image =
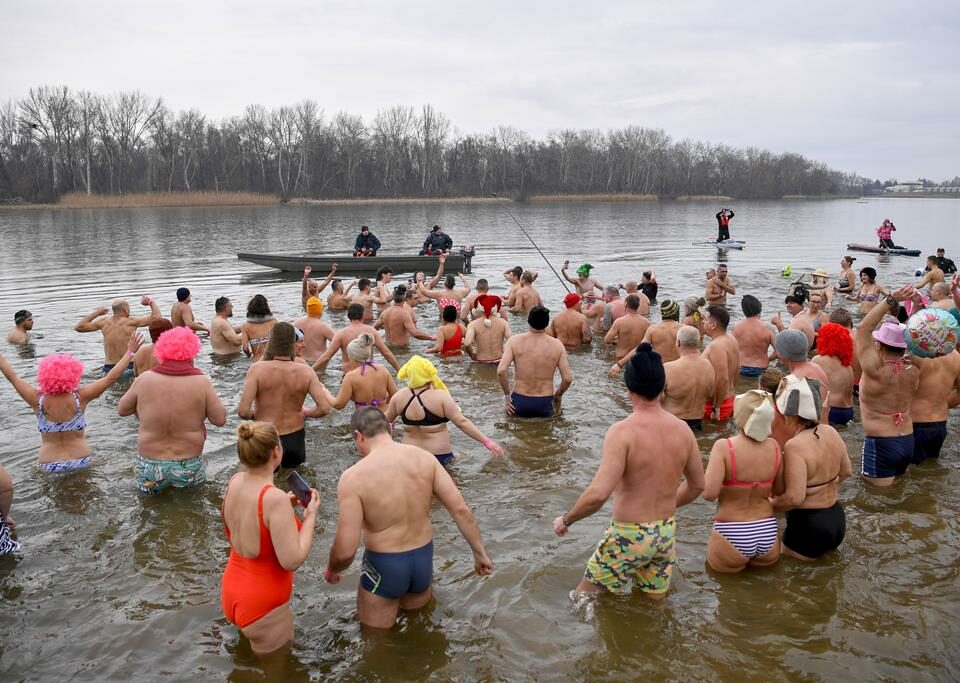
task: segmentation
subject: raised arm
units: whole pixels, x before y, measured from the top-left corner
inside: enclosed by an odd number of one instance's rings
[[[0,355],[0,371],[11,384],[15,390],[30,407],[36,410],[38,401],[38,390],[19,377],[1,353]]]
[[[562,277],[572,284],[577,285],[579,284],[577,280],[570,277],[567,272],[569,265],[569,261],[565,260],[561,267],[561,273]]]
[[[471,286],[464,273],[458,273],[461,279],[462,285],[461,292],[465,298],[469,294],[471,290]]]
[[[444,275],[446,255],[441,253],[438,257],[438,269],[436,274],[429,282],[427,289],[433,289]]]
[[[100,307],[81,320],[75,327],[75,331],[80,333],[93,332],[100,330],[107,319],[102,317],[108,313],[110,309],[106,307]]]
[[[856,356],[860,363],[862,370],[876,371],[880,367],[882,362],[879,353],[874,345],[872,334],[891,307],[885,298],[881,298],[877,303],[864,317],[856,331]],[[898,289],[892,294],[893,298],[899,302],[911,296],[914,290],[911,284]]]
[[[312,267],[306,266],[304,269],[303,274],[301,292],[301,298],[303,306],[305,307],[306,303],[310,296],[308,292],[309,275],[310,275],[312,271]]]
[[[162,314],[155,301],[149,297],[145,296],[141,298],[141,304],[149,307],[151,311],[149,315],[143,316],[131,316],[130,319],[137,327],[145,327],[155,320],[162,318]]]
[[[418,292],[420,295],[431,299],[438,300],[442,298],[443,294],[439,292],[435,292],[430,289],[426,288],[422,283],[417,283]],[[432,287],[434,283],[431,283],[431,287]]]
[[[90,384],[79,387],[77,391],[81,404],[85,405],[99,397],[123,375],[136,352],[142,344],[142,335],[136,331],[130,338],[127,351],[121,360],[103,377]]]

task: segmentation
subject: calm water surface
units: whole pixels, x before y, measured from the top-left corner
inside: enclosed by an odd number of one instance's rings
[[[461,680],[678,680],[955,680],[960,678],[960,640],[958,419],[953,415],[941,461],[917,467],[889,491],[872,491],[853,478],[841,487],[849,525],[841,550],[813,566],[785,559],[772,569],[733,576],[713,575],[703,561],[715,506],[699,501],[678,512],[679,566],[669,600],[652,606],[639,595],[602,599],[590,610],[577,609],[568,598],[609,518],[609,506],[558,540],[549,527],[554,516],[569,508],[596,470],[605,429],[630,409],[622,382],[606,379],[611,353],[597,345],[570,358],[575,377],[562,414],[551,421],[506,420],[493,368],[445,360],[440,371],[467,415],[509,451],[500,461],[454,429],[454,477],[477,516],[496,572],[484,581],[472,575],[471,553],[444,510],[436,509],[435,603],[382,637],[364,637],[355,619],[356,562],[339,586],[326,586],[321,577],[335,526],[337,478],[355,459],[345,413],[309,423],[307,477],[323,497],[313,550],[295,583],[296,639],[291,653],[264,671],[220,611],[219,580],[229,552],[218,510],[224,487],[237,466],[232,429],[247,360],[214,361],[205,350],[198,359],[232,413],[226,428],[209,430],[207,486],[150,499],[137,494],[133,479],[137,421],[116,417],[116,405],[126,386],[115,387],[86,410],[96,465],[87,472],[58,480],[38,473],[35,418],[6,382],[0,383],[0,460],[15,479],[20,558],[0,557],[0,680],[355,680],[398,679]],[[517,264],[541,270],[538,288],[555,311],[564,291],[501,205],[406,206],[0,212],[0,318],[6,326],[20,307],[34,311],[36,339],[32,347],[2,349],[19,373],[34,382],[37,357],[67,351],[84,360],[89,382],[102,362],[101,336],[72,331],[79,318],[117,296],[153,295],[168,314],[177,286],[190,286],[198,319],[210,321],[216,296],[230,296],[240,317],[250,295],[264,293],[282,320],[299,315],[299,281],[235,259],[235,253],[349,250],[360,223],[368,223],[385,244],[382,254],[418,249],[428,227],[440,222],[458,243],[476,243],[474,274],[506,289],[498,273]],[[770,313],[780,309],[787,282],[778,273],[787,264],[808,272],[820,266],[836,275],[846,242],[873,242],[873,228],[889,215],[900,228],[897,240],[930,254],[939,245],[957,259],[960,202],[947,200],[734,203],[733,236],[748,241],[748,249],[725,255],[739,292],[759,295]],[[716,205],[703,203],[565,203],[509,206],[553,263],[590,261],[606,285],[656,269],[663,297],[703,293],[703,271],[717,259],[715,249],[690,244],[714,234]],[[862,254],[855,265],[877,267],[881,284],[908,282],[923,260]],[[858,422],[843,433],[858,471],[862,431]],[[433,329],[436,313],[424,305],[419,312],[420,326]],[[714,429],[700,439],[704,456],[720,433]],[[340,373],[330,369],[324,381],[335,392]],[[418,341],[401,358],[426,347]]]

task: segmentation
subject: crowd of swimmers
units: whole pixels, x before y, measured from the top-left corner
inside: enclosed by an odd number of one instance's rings
[[[743,318],[732,325],[727,299],[738,291],[724,263],[708,271],[703,293],[657,301],[659,283],[651,270],[638,281],[602,285],[590,264],[560,270],[573,289],[553,316],[535,287],[538,273],[517,267],[503,273],[510,290],[503,296],[492,293],[491,282],[444,275],[443,255],[436,274],[394,283],[390,268],[345,286],[334,268],[320,283],[305,269],[301,289],[304,316],[289,322],[277,320],[263,294],[250,298],[242,324],[232,324],[233,306],[228,297],[217,298],[209,326],[195,319],[190,290],[179,288],[168,319],[150,296],[139,301],[148,311],[136,316],[125,299],[92,311],[75,326],[76,333],[100,332],[103,339],[102,377],[82,385],[83,364],[68,354],[47,355],[38,362],[34,382],[21,378],[0,354],[0,370],[35,415],[40,436],[39,467],[44,473],[62,476],[91,466],[84,409],[115,383],[136,376],[119,401],[117,413],[138,418],[136,487],[145,494],[201,485],[206,481],[206,425],[225,426],[227,411],[209,379],[193,364],[206,336],[215,355],[251,357],[236,413],[245,420],[235,432],[240,465],[223,496],[222,516],[231,550],[222,581],[222,609],[259,653],[274,651],[294,637],[290,600],[294,573],[309,556],[319,503],[315,488],[306,503],[274,485],[281,474],[308,461],[305,435],[308,422],[352,406],[351,431],[360,460],[341,474],[337,491],[339,514],[323,577],[335,584],[365,546],[357,593],[359,621],[368,626],[390,628],[401,610],[417,609],[431,600],[433,536],[429,513],[434,498],[446,508],[472,550],[477,575],[494,571],[476,521],[447,470],[455,460],[449,422],[498,458],[505,450],[464,414],[428,356],[468,356],[478,364],[495,365],[505,413],[520,419],[554,416],[574,380],[567,354],[600,340],[613,348],[609,377],[622,376],[632,411],[608,428],[595,476],[572,507],[552,521],[560,537],[613,498],[613,518],[588,562],[577,593],[620,592],[635,587],[653,599],[667,595],[676,559],[676,509],[701,497],[718,505],[705,560],[714,571],[731,572],[774,564],[783,553],[810,562],[839,547],[847,529],[838,486],[853,473],[851,461],[838,429],[852,421],[858,396],[864,435],[860,474],[869,485],[889,486],[913,464],[938,456],[945,439],[948,410],[960,403],[960,352],[923,360],[907,354],[898,308],[931,306],[960,314],[960,277],[947,282],[935,258],[924,280],[888,291],[877,284],[873,268],[861,269],[859,287],[847,256],[835,285],[819,270],[809,286],[791,290],[783,301],[787,312],[764,320],[761,301],[748,293],[740,297]],[[0,465],[0,553],[19,551],[11,510],[14,483]],[[696,436],[710,420],[731,432],[714,443],[705,467]],[[29,341],[34,317],[26,310],[15,313],[11,343]],[[335,394],[323,383],[327,364],[339,355],[342,373]],[[416,308],[435,304],[436,328],[420,329]],[[336,330],[323,317],[328,310],[346,310],[347,324]],[[864,318],[856,328],[842,297],[857,301]],[[510,313],[523,316],[525,330],[514,333]],[[411,343],[422,343],[424,355],[410,353]],[[787,513],[782,535],[776,513]]]

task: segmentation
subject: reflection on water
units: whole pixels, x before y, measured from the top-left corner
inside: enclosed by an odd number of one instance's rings
[[[435,505],[435,601],[387,634],[364,634],[354,619],[359,561],[334,588],[321,580],[336,520],[336,480],[356,459],[346,413],[307,422],[308,463],[302,473],[322,494],[318,528],[310,558],[297,574],[292,604],[298,629],[291,650],[261,663],[220,611],[219,584],[228,549],[219,512],[220,496],[237,465],[234,437],[236,407],[249,360],[201,353],[197,363],[211,378],[231,414],[226,427],[208,430],[208,484],[200,490],[148,498],[135,491],[136,418],[118,419],[115,408],[126,385],[110,390],[86,410],[95,466],[66,478],[46,477],[36,469],[36,418],[5,381],[0,386],[4,415],[0,459],[16,481],[15,516],[24,552],[20,558],[0,557],[0,680],[195,678],[239,681],[345,679],[525,680],[750,679],[946,680],[960,678],[958,610],[960,606],[960,480],[955,416],[941,462],[923,464],[889,490],[873,491],[854,479],[841,488],[849,529],[841,550],[813,566],[786,559],[769,569],[731,577],[707,572],[704,559],[715,505],[699,501],[678,512],[678,562],[672,594],[656,605],[639,595],[607,597],[579,610],[568,598],[607,522],[608,511],[578,523],[563,540],[552,535],[551,520],[573,503],[598,466],[605,429],[630,410],[620,381],[605,377],[613,355],[597,340],[592,350],[570,354],[575,380],[555,419],[522,421],[505,417],[495,368],[441,360],[439,371],[467,416],[508,450],[508,458],[497,459],[454,429],[455,479],[476,514],[496,571],[485,580],[474,578],[469,548],[444,510]],[[99,334],[78,335],[72,328],[85,314],[117,297],[153,295],[168,313],[177,287],[190,286],[197,318],[209,323],[217,296],[232,298],[238,323],[249,297],[263,292],[279,319],[300,315],[299,278],[237,261],[234,252],[299,252],[307,245],[350,245],[361,222],[373,226],[389,254],[415,251],[429,226],[439,222],[456,240],[477,244],[474,279],[486,276],[496,294],[506,290],[500,272],[518,264],[541,271],[537,285],[549,307],[559,311],[564,289],[501,208],[489,205],[403,206],[0,212],[0,321],[22,308],[33,310],[37,333],[31,344],[1,350],[20,374],[33,382],[38,356],[71,352],[86,364],[85,382],[98,379],[103,350]],[[635,278],[647,267],[657,271],[662,299],[702,293],[705,268],[724,260],[739,292],[758,295],[768,316],[780,309],[788,282],[778,273],[789,262],[795,274],[821,267],[837,274],[846,242],[868,241],[881,220],[890,214],[918,249],[952,248],[951,229],[960,222],[960,201],[895,200],[870,202],[743,202],[732,230],[749,248],[727,252],[690,244],[714,233],[713,206],[702,203],[519,204],[510,208],[554,264],[590,260],[603,284]],[[854,267],[873,265],[886,286],[910,280],[920,260],[861,254]],[[841,432],[858,467],[863,428],[856,422]],[[704,456],[728,428],[708,425],[698,441]],[[438,325],[435,308],[423,306],[417,324],[430,332]],[[341,379],[336,359],[323,378],[333,391]],[[335,327],[346,323],[343,311],[325,315]],[[513,330],[523,331],[524,319],[512,316]],[[417,341],[400,359],[427,347]],[[739,318],[739,297],[731,297],[732,313]]]

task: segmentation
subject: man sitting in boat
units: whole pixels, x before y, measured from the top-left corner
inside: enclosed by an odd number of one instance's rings
[[[368,226],[365,225],[361,227],[361,232],[356,238],[354,250],[354,256],[359,257],[376,256],[377,252],[381,248],[381,243],[377,237],[371,232]]]
[[[878,245],[882,248],[895,249],[903,248],[896,245],[892,239],[892,232],[897,230],[896,228],[890,219],[885,219],[881,225],[877,228],[876,233],[879,239],[880,244]]]
[[[425,241],[419,255],[433,255],[445,253],[453,247],[453,240],[445,233],[444,233],[439,225],[435,225]]]

